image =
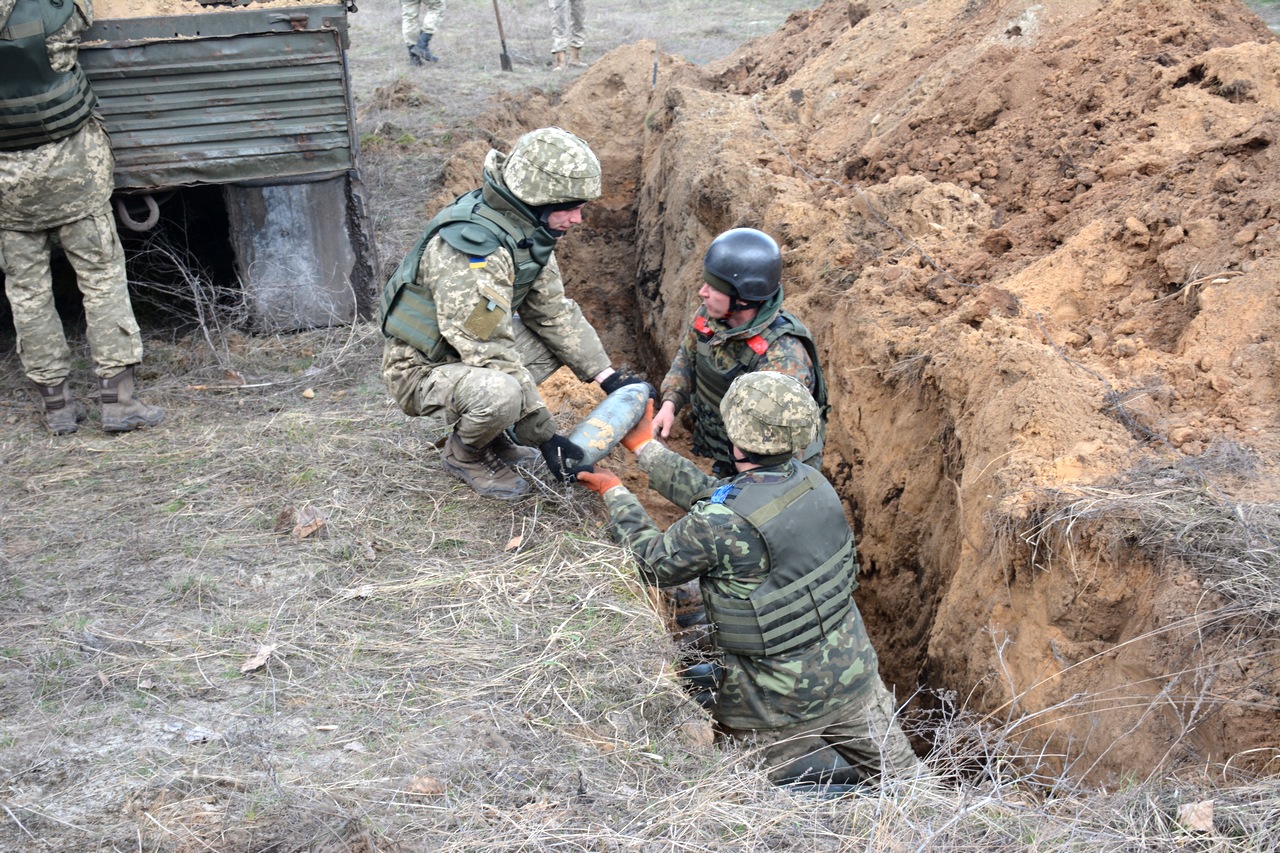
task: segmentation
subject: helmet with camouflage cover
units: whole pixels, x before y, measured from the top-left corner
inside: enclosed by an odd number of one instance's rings
[[[758,371],[741,375],[733,381],[721,402],[721,413],[728,437],[735,446],[745,452],[767,457],[790,454],[807,446],[814,440],[819,420],[819,409],[811,394],[800,381],[792,376],[772,371]]]
[[[528,132],[517,140],[503,166],[502,177],[508,188],[518,199],[533,207],[585,202],[601,196],[601,167],[598,159],[586,142],[575,135],[558,127],[547,127]]]

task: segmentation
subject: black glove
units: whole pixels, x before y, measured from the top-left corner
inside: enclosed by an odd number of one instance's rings
[[[600,382],[601,387],[607,395],[612,393],[625,386],[635,384],[648,384],[644,379],[629,372],[614,370],[616,371]],[[654,390],[650,386],[650,396],[654,397]]]
[[[579,470],[588,470],[590,466],[574,465],[583,459],[585,454],[584,450],[564,436],[554,434],[551,438],[541,443],[539,448],[551,474],[562,482],[572,482]]]

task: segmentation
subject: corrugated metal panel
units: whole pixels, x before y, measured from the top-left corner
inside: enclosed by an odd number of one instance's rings
[[[231,11],[163,18],[112,19],[98,22],[87,34],[79,56],[101,104],[116,155],[116,186],[122,189],[174,187],[202,183],[276,182],[326,176],[355,169],[355,143],[344,54],[345,12],[342,6],[280,8],[253,12]]]

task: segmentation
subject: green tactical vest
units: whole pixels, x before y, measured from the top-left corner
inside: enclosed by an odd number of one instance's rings
[[[814,441],[797,456],[806,461],[821,453],[825,442],[825,428],[829,410],[826,384],[812,335],[799,319],[785,310],[780,310],[768,326],[757,335],[735,343],[740,347],[738,358],[727,372],[721,373],[716,367],[712,358],[712,334],[698,332],[694,368],[694,385],[691,401],[694,423],[693,450],[696,454],[720,460],[732,460],[732,448],[720,411],[720,404],[734,378],[743,373],[755,372],[766,349],[785,334],[802,340],[813,367],[815,383],[812,395],[818,404],[821,417]]]
[[[70,71],[58,73],[50,66],[45,38],[60,29],[69,19],[74,9],[73,0],[18,0],[11,13],[0,29],[0,144],[0,150],[14,151],[30,149],[71,136],[87,122],[96,103],[96,98],[81,67],[76,63]]]
[[[836,491],[816,469],[792,461],[793,472],[784,480],[774,483],[752,482],[752,473],[747,473],[699,498],[723,504],[747,520],[764,540],[772,561],[769,577],[745,599],[718,594],[703,584],[702,595],[717,647],[726,652],[753,657],[773,656],[811,645],[839,626],[850,608],[858,570],[853,536]]]
[[[498,200],[512,205],[518,211],[528,209],[486,178],[486,187],[464,194],[435,216],[384,287],[380,299],[381,328],[384,334],[413,346],[434,361],[442,357],[449,345],[440,335],[435,300],[430,288],[417,280],[418,270],[426,245],[437,233],[454,249],[473,257],[485,257],[502,247],[513,257],[516,270],[511,309],[517,311],[540,273],[550,259],[556,240],[542,228],[532,224],[532,213],[527,221],[507,214],[485,199],[486,191],[496,194]]]

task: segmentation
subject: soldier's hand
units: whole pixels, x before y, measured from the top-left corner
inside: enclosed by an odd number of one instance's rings
[[[638,454],[642,446],[654,438],[653,411],[653,399],[647,401],[644,415],[620,441],[623,445],[634,453]]]
[[[675,418],[675,403],[669,400],[662,403],[659,412],[652,418],[652,433],[653,437],[665,439],[669,437]]]
[[[585,454],[584,450],[566,437],[558,435],[554,435],[540,444],[539,449],[553,477],[563,482],[570,482],[573,478],[575,464],[581,462]]]
[[[612,472],[606,469],[587,466],[590,470],[584,469],[579,469],[576,475],[577,481],[592,491],[602,496],[611,488],[622,485],[620,478]]]

